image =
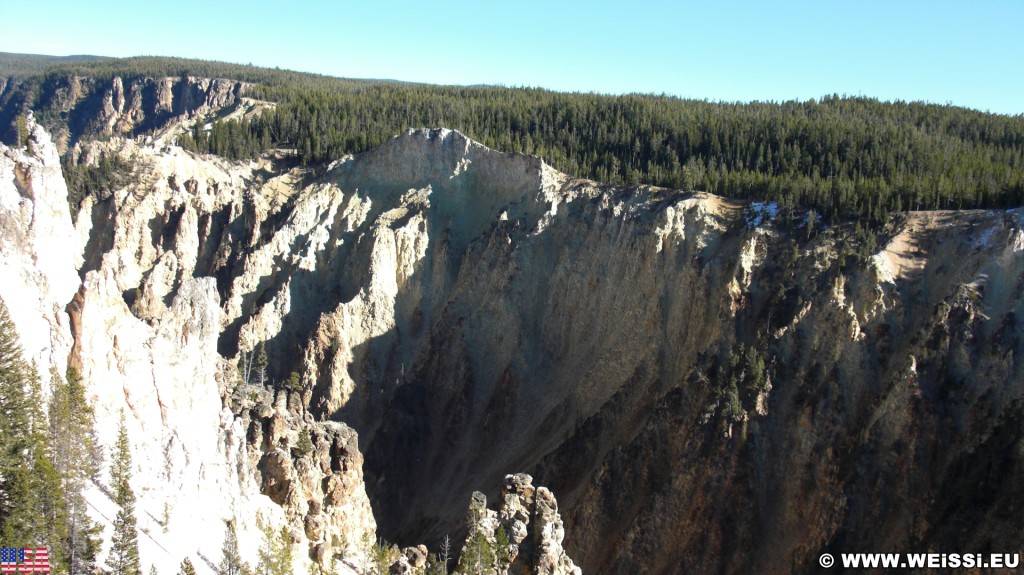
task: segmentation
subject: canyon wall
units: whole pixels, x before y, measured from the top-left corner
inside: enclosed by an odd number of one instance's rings
[[[96,410],[97,436],[110,454],[122,415],[131,437],[134,461],[132,485],[138,498],[139,541],[144,563],[171,574],[185,555],[207,572],[219,561],[227,524],[236,526],[244,557],[256,558],[263,525],[288,525],[296,542],[304,544],[296,562],[304,570],[310,556],[323,560],[338,556],[342,573],[361,563],[376,526],[362,485],[362,461],[354,431],[340,422],[312,422],[291,392],[266,386],[239,385],[236,365],[218,354],[219,337],[226,322],[216,279],[193,273],[200,255],[199,213],[209,216],[211,210],[242,209],[245,176],[255,168],[199,161],[177,149],[166,153],[125,141],[104,144],[136,162],[130,187],[87,199],[72,226],[56,149],[45,130],[35,125],[28,150],[2,149],[0,169],[2,299],[7,303],[24,346],[42,374],[63,374],[69,365],[81,370]],[[100,482],[91,489],[88,500],[108,536],[116,509]],[[296,454],[302,434],[308,434],[312,448]],[[166,230],[166,218],[175,218],[176,230]]]
[[[449,130],[410,131],[365,154],[310,168],[297,167],[284,152],[241,164],[189,153],[167,143],[117,138],[81,144],[81,162],[116,153],[132,165],[128,185],[86,198],[72,225],[54,146],[38,127],[29,152],[4,148],[0,172],[4,281],[0,294],[9,305],[27,351],[42,369],[79,365],[97,402],[101,438],[111,445],[118,415],[125,413],[136,451],[136,491],[155,542],[160,533],[216,562],[227,519],[243,526],[249,546],[258,544],[257,519],[288,525],[305,555],[356,569],[376,528],[387,539],[407,546],[475,532],[464,511],[475,489],[501,486],[507,474],[525,470],[559,496],[566,554],[587,573],[814,573],[822,551],[1010,551],[1024,532],[1014,510],[1024,494],[1021,347],[1024,211],[910,213],[887,230],[871,232],[881,248],[864,254],[865,235],[845,225],[827,227],[809,214],[682,191],[607,186],[558,174],[538,158],[498,153]],[[266,371],[250,369],[262,349],[268,357]],[[143,558],[161,556],[154,544]],[[172,512],[160,526],[164,503]]]
[[[54,74],[37,87],[26,87],[23,80],[16,77],[0,79],[0,126],[11,125],[15,114],[20,114],[38,90],[39,99],[34,105],[39,122],[46,126],[59,152],[63,155],[81,140],[96,137],[111,137],[160,136],[160,132],[169,127],[176,130],[178,121],[200,117],[225,116],[254,101],[243,97],[247,84],[229,79],[212,79],[187,76],[156,78],[128,75],[103,78],[84,76]]]

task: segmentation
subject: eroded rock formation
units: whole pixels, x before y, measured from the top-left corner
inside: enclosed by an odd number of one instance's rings
[[[475,491],[470,500],[467,543],[461,555],[464,563],[469,555],[466,548],[483,539],[485,548],[493,547],[498,574],[580,575],[581,571],[563,549],[565,530],[555,497],[546,487],[533,487],[533,478],[526,473],[507,475],[500,496],[499,507],[496,511],[488,509],[486,495]]]
[[[48,85],[39,104],[41,112],[51,120],[48,124],[53,126],[53,139],[61,155],[80,140],[96,135],[133,137],[145,134],[152,135],[177,121],[230,110],[237,104],[242,104],[246,84],[231,80],[190,77],[156,78],[134,77],[126,79],[117,76],[101,81],[91,77],[68,76],[54,78],[52,84]],[[8,87],[12,90],[18,89],[16,80]]]
[[[859,237],[842,225],[808,234],[804,213],[785,213],[693,192],[605,186],[560,175],[537,158],[498,153],[449,130],[411,131],[368,153],[307,170],[290,164],[286,153],[240,164],[130,139],[81,144],[86,163],[103,152],[131,159],[131,184],[86,199],[72,227],[53,148],[37,128],[32,153],[4,149],[0,168],[2,264],[16,278],[0,287],[21,331],[26,348],[41,367],[78,363],[93,389],[108,441],[118,412],[126,411],[139,452],[140,507],[157,517],[164,502],[172,502],[169,532],[208,557],[217,557],[224,521],[208,526],[194,515],[235,518],[254,531],[257,513],[288,526],[308,556],[356,561],[377,524],[387,540],[436,546],[444,534],[507,532],[516,564],[544,573],[626,573],[813,572],[822,551],[1009,549],[1024,534],[1013,508],[1024,496],[1019,478],[1024,460],[1021,279],[1024,272],[1024,216],[1021,211],[914,213],[878,238],[881,251],[859,258]],[[464,523],[466,497],[522,468],[558,494],[561,504],[520,475],[498,494],[501,509]],[[244,369],[261,347],[269,358],[262,378]]]
[[[216,564],[228,521],[236,525],[245,556],[256,557],[262,523],[285,524],[308,552],[297,553],[303,568],[307,557],[358,562],[376,528],[363,486],[361,458],[354,432],[340,422],[312,422],[294,391],[238,383],[237,366],[218,354],[218,341],[225,321],[216,278],[194,273],[201,257],[199,212],[242,204],[238,173],[218,163],[209,166],[179,152],[164,155],[152,148],[139,149],[129,141],[117,150],[135,159],[137,183],[101,198],[88,198],[73,228],[56,150],[45,131],[35,125],[28,151],[4,148],[0,163],[0,227],[2,231],[0,261],[5,277],[0,292],[40,373],[64,372],[69,364],[78,367],[90,386],[101,442],[112,446],[119,416],[124,413],[135,453],[134,479],[140,528],[150,536],[139,538],[144,560],[172,568],[181,559],[163,560],[168,551],[208,559],[197,566]],[[98,485],[89,500],[101,517],[114,517],[113,504]],[[202,189],[189,184],[167,185],[175,176],[202,178]],[[308,434],[311,445],[307,453],[296,450],[301,434]],[[226,186],[227,194],[210,194],[208,186]],[[177,218],[169,227],[164,218]]]

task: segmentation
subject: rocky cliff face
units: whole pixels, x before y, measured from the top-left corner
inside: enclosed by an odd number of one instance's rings
[[[211,212],[243,208],[244,180],[257,166],[230,166],[197,160],[178,150],[167,154],[126,141],[104,144],[136,161],[133,186],[87,200],[73,228],[56,150],[45,131],[35,126],[29,151],[2,149],[0,178],[3,283],[0,296],[10,305],[19,334],[42,373],[78,366],[91,388],[101,442],[112,446],[120,414],[126,417],[136,464],[133,484],[139,500],[140,545],[144,560],[172,573],[183,556],[191,556],[200,569],[218,563],[227,522],[236,524],[244,555],[255,558],[262,524],[290,526],[295,543],[301,544],[298,562],[304,570],[308,555],[327,563],[332,557],[360,565],[363,551],[374,535],[375,525],[363,487],[361,460],[354,432],[342,423],[312,421],[292,392],[263,386],[238,384],[235,363],[218,354],[218,341],[226,321],[216,279],[195,273],[205,249],[198,226],[209,226]],[[89,498],[102,524],[115,514],[114,506],[98,486]],[[303,433],[310,439],[310,448],[295,450]]]
[[[5,301],[30,301],[15,319],[40,365],[77,362],[94,388],[107,439],[122,409],[138,442],[140,506],[156,516],[164,500],[173,503],[168,529],[216,560],[224,522],[209,527],[196,516],[239,520],[254,529],[256,513],[288,525],[313,557],[356,557],[375,525],[392,542],[436,544],[445,534],[505,533],[535,542],[534,533],[567,533],[563,546],[536,542],[522,565],[549,572],[651,573],[812,572],[824,551],[1011,549],[1024,533],[1016,514],[1023,455],[1021,352],[1024,215],[1020,212],[914,213],[879,241],[884,248],[869,258],[855,257],[857,236],[843,226],[809,233],[805,215],[670,190],[615,188],[565,177],[535,158],[500,154],[447,130],[409,132],[366,154],[307,171],[289,167],[286,156],[241,165],[123,139],[82,145],[85,161],[103,151],[132,159],[132,185],[86,199],[72,228],[44,132],[34,131],[34,155],[5,149],[2,167],[4,262],[20,279],[1,288]],[[493,516],[478,504],[481,522],[465,522],[465,502],[479,486],[500,484],[514,470],[526,470],[560,496],[561,506],[524,479],[498,493],[502,508]],[[262,347],[269,357],[264,386],[243,368]],[[176,513],[186,500],[195,502],[194,513]],[[59,250],[44,247],[51,237],[62,238]]]
[[[245,83],[224,79],[209,79],[185,76],[161,78],[115,76],[107,80],[75,76],[55,76],[42,87],[43,98],[38,104],[41,124],[51,127],[53,140],[62,155],[79,140],[97,135],[134,137],[144,134],[152,135],[176,121],[214,113],[229,113],[237,105],[249,100],[242,97],[246,87]],[[6,103],[7,98],[20,98],[18,80],[4,78],[0,84],[0,102]],[[0,113],[7,121],[8,105]]]

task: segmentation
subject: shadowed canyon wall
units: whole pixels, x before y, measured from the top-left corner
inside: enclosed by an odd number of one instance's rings
[[[812,215],[660,188],[616,188],[563,176],[537,158],[497,153],[449,130],[410,131],[365,154],[308,170],[292,166],[286,154],[242,164],[191,154],[172,145],[119,139],[81,144],[83,162],[107,152],[131,160],[131,184],[85,200],[72,226],[52,148],[37,128],[33,153],[5,149],[2,168],[4,265],[19,279],[0,290],[5,301],[38,301],[14,316],[38,365],[79,364],[107,418],[128,409],[140,449],[163,456],[140,464],[141,505],[157,509],[196,473],[211,494],[233,493],[225,505],[209,503],[223,519],[264,513],[291,527],[313,557],[351,554],[373,529],[404,546],[464,534],[466,504],[475,488],[500,485],[507,474],[525,470],[559,497],[567,553],[587,573],[814,573],[822,551],[1013,551],[1024,533],[1018,502],[1024,501],[1021,334],[1024,212],[915,212],[877,237],[881,251],[863,258],[853,230],[808,220]],[[268,355],[267,385],[256,385],[238,369],[262,347]],[[223,522],[205,534],[187,540],[216,559]],[[300,449],[302,433],[310,433],[313,450]]]

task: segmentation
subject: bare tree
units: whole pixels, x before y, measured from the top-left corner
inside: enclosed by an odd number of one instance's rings
[[[446,573],[448,570],[448,565],[451,559],[451,548],[450,537],[446,534],[441,544],[439,557],[443,564]]]

